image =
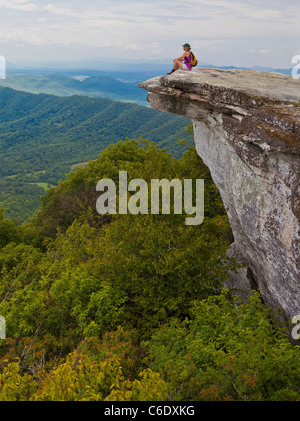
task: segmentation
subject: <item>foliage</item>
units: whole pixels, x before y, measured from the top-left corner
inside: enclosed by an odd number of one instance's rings
[[[9,259],[3,261],[3,288],[0,312],[5,315],[8,329],[13,337],[17,335],[31,335],[48,333],[55,336],[61,335],[66,342],[78,341],[82,337],[102,335],[108,330],[114,330],[120,325],[132,329],[138,329],[140,335],[147,335],[170,316],[186,317],[192,301],[198,297],[204,298],[217,293],[229,270],[234,268],[234,262],[225,255],[231,238],[229,226],[218,193],[214,188],[207,168],[201,161],[194,149],[190,148],[179,161],[164,151],[160,151],[154,144],[144,141],[141,147],[137,140],[128,140],[107,148],[97,160],[73,173],[55,189],[51,189],[45,197],[41,210],[32,221],[24,226],[24,238],[40,246],[44,243],[44,248],[39,250],[31,245],[10,246],[5,251]],[[207,218],[203,224],[195,227],[185,225],[185,215],[117,215],[109,219],[99,217],[93,209],[95,186],[99,179],[107,177],[114,179],[118,185],[118,176],[121,169],[128,170],[128,180],[139,176],[148,181],[152,178],[205,178],[207,185],[205,192],[205,207]],[[45,244],[45,234],[52,239]],[[11,267],[11,261],[17,262]],[[36,256],[36,263],[31,263]],[[14,292],[8,295],[12,288]]]
[[[20,232],[17,225],[14,221],[8,220],[4,217],[5,213],[4,209],[0,209],[0,250],[8,244],[12,242],[20,242],[21,240]]]
[[[156,178],[161,179],[166,178],[171,180],[177,178],[184,180],[185,178],[205,180],[205,217],[222,216],[225,222],[226,213],[220,196],[212,180],[208,169],[192,147],[188,148],[180,160],[175,158],[164,150],[159,150],[155,144],[141,138],[137,140],[127,139],[115,145],[111,145],[103,151],[98,159],[92,161],[84,168],[79,168],[75,171],[70,173],[65,181],[59,183],[58,187],[50,189],[42,199],[42,208],[26,226],[28,228],[27,233],[33,242],[32,237],[42,238],[47,237],[55,238],[58,230],[64,233],[75,220],[86,218],[92,226],[98,228],[112,219],[108,216],[99,216],[96,210],[96,201],[99,195],[96,191],[96,184],[103,178],[110,178],[119,186],[119,171],[128,171],[128,182],[135,178],[141,178],[150,183],[151,179]],[[231,238],[230,230],[226,231],[230,241]]]
[[[32,376],[27,374],[21,375],[19,371],[19,366],[17,362],[11,362],[5,367],[0,375],[0,401],[19,401],[28,400],[31,394],[36,390],[37,386],[36,382]]]
[[[134,362],[131,358],[136,352],[129,335],[120,328],[117,332],[105,335],[103,342],[96,338],[90,338],[82,342],[76,350],[66,356],[65,361],[61,361],[57,366],[47,370],[39,368],[32,371],[32,364],[27,366],[30,373],[24,371],[18,357],[7,359],[2,359],[2,374],[0,374],[0,401],[20,400],[43,401],[86,401],[97,400],[120,401],[125,400],[144,401],[155,401],[167,399],[167,386],[158,373],[153,372],[147,368],[137,372],[131,380],[126,374],[133,376],[132,371]],[[116,347],[110,347],[115,341]]]
[[[153,373],[150,369],[145,370],[139,374],[140,379],[136,379],[132,382],[124,378],[122,372],[122,368],[118,359],[114,358],[109,358],[101,362],[90,361],[88,357],[75,351],[67,357],[66,362],[61,364],[55,369],[49,372],[41,384],[38,391],[31,398],[31,400],[64,401],[106,400],[110,401],[131,400],[164,400],[166,396],[166,385],[157,373]]]
[[[232,297],[225,289],[219,296],[196,302],[192,311],[192,318],[183,322],[172,320],[170,324],[160,328],[156,331],[151,340],[144,344],[149,351],[150,367],[161,374],[165,380],[171,384],[170,398],[178,400],[236,400],[240,401],[279,400],[300,400],[299,389],[300,368],[299,361],[299,346],[293,346],[286,337],[276,330],[269,310],[261,303],[259,293],[254,291],[249,303],[240,303],[238,297]]]
[[[0,400],[299,400],[299,348],[290,344],[285,333],[276,326],[270,311],[261,303],[258,292],[254,293],[249,303],[241,302],[227,291],[222,291],[222,285],[231,270],[236,270],[236,262],[225,254],[233,238],[222,201],[206,167],[193,148],[189,147],[179,160],[149,141],[128,139],[103,150],[100,157],[73,172],[55,188],[49,189],[43,199],[41,208],[31,220],[21,226],[4,218],[4,211],[0,215],[0,314],[6,318],[7,340],[0,342]],[[102,178],[112,178],[118,187],[120,170],[127,170],[129,180],[141,177],[149,183],[151,179],[205,179],[205,219],[200,226],[185,225],[185,215],[166,215],[98,215],[95,208],[97,182]]]
[[[75,351],[67,357],[66,362],[62,363],[56,368],[48,372],[44,378],[38,380],[28,373],[20,374],[19,364],[15,362],[10,363],[5,367],[0,375],[0,401],[17,401],[21,400],[42,401],[90,401],[97,400],[120,401],[124,400],[143,401],[155,401],[164,400],[167,395],[167,386],[158,373],[154,373],[149,369],[143,370],[133,382],[124,378],[119,360],[115,358],[109,358],[102,362],[98,362],[90,361],[86,355],[80,354]]]

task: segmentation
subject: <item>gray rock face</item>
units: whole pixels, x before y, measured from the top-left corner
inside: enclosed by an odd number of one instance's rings
[[[164,112],[176,113],[191,118],[193,122],[196,148],[205,163],[210,169],[212,177],[220,192],[229,217],[235,240],[231,252],[248,264],[248,270],[234,281],[239,288],[251,290],[256,283],[266,303],[275,308],[281,308],[285,319],[290,319],[300,312],[300,81],[282,74],[241,70],[227,70],[194,68],[191,72],[177,71],[169,76],[156,77],[138,85],[149,91],[148,100],[153,107]]]

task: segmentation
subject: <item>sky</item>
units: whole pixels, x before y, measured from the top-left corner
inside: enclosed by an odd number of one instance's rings
[[[267,0],[263,1],[229,0],[80,0],[0,0],[0,54],[9,62],[17,64],[33,64],[52,61],[71,60],[96,58],[102,60],[148,61],[167,62],[181,55],[183,43],[190,43],[198,61],[218,65],[229,65],[249,67],[262,66],[281,68],[290,68],[293,56],[300,54],[300,0]]]

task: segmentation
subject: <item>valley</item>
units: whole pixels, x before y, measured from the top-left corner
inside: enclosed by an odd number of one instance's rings
[[[0,207],[5,208],[7,218],[14,218],[23,223],[40,206],[40,198],[48,187],[54,186],[65,178],[66,174],[89,161],[97,158],[102,150],[110,144],[123,141],[127,138],[146,138],[178,157],[180,157],[185,148],[177,143],[179,138],[191,141],[192,137],[185,132],[189,120],[184,117],[167,115],[144,106],[106,99],[78,95],[60,96],[39,93],[35,94],[2,87],[0,93]]]

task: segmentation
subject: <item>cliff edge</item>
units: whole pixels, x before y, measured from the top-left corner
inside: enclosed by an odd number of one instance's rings
[[[248,265],[246,272],[241,271],[233,286],[249,291],[257,285],[265,302],[273,308],[281,307],[285,319],[289,320],[294,316],[300,314],[300,81],[278,73],[271,73],[246,70],[226,70],[202,68],[195,68],[190,72],[178,70],[169,76],[160,76],[138,84],[148,91],[148,100],[154,109],[190,117],[193,122],[196,149],[205,163],[210,169],[212,177],[221,194],[230,222],[235,240],[230,252]]]

